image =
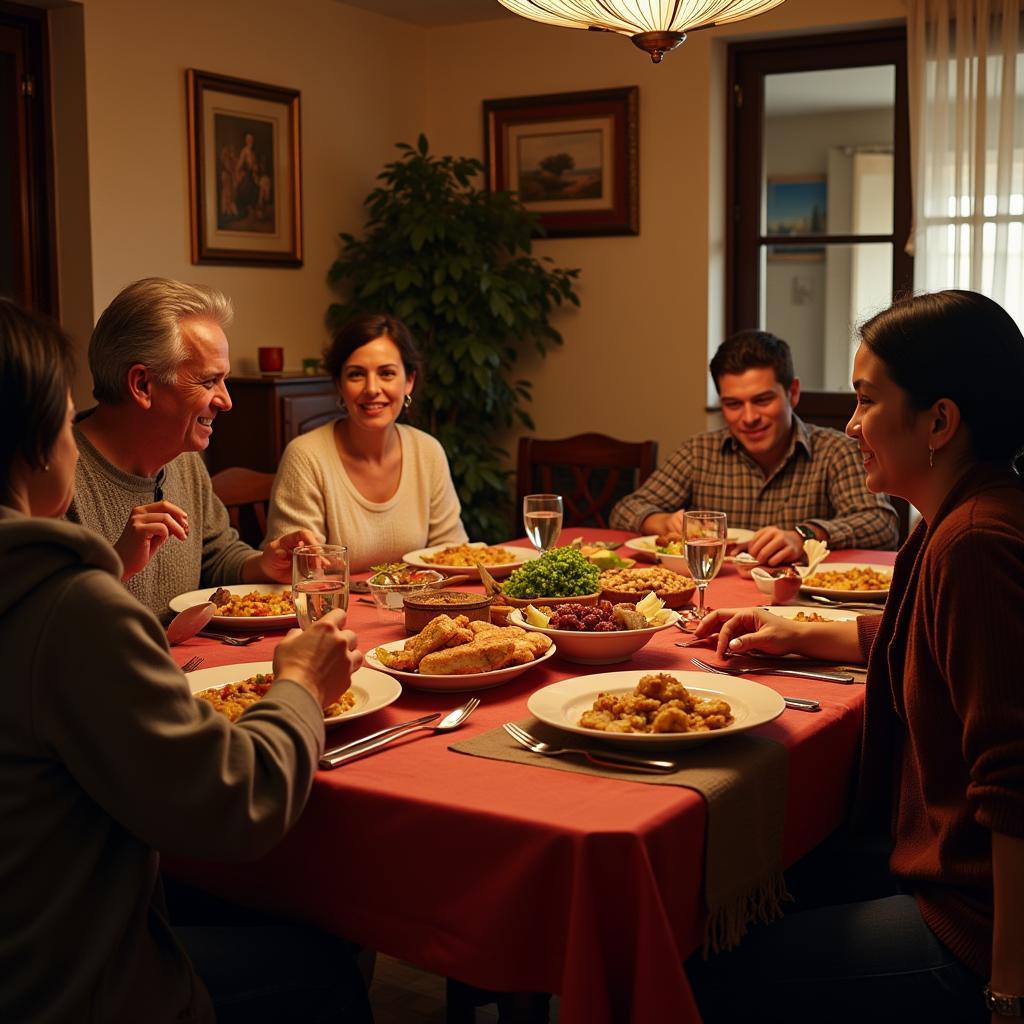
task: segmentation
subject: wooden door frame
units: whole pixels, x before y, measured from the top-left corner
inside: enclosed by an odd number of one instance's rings
[[[22,69],[23,81],[31,84],[22,92],[16,114],[19,125],[18,157],[20,186],[15,215],[20,226],[21,276],[15,278],[20,292],[14,297],[23,305],[55,317],[59,315],[55,226],[54,172],[52,131],[50,62],[47,11],[0,0],[0,26],[22,35],[24,65]]]

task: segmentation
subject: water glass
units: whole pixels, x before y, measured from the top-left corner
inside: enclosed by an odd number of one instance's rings
[[[709,583],[717,574],[723,562],[728,540],[726,514],[722,512],[706,511],[687,511],[684,515],[684,549],[687,563],[698,590],[698,606],[695,614],[698,620],[713,609],[705,606],[705,592]]]
[[[525,530],[528,538],[536,550],[542,553],[554,547],[561,533],[563,518],[563,500],[561,495],[553,494],[534,494],[523,497],[523,518]]]
[[[299,625],[305,630],[329,612],[339,608],[347,610],[349,594],[349,563],[347,547],[343,545],[318,545],[301,545],[293,550],[292,561],[292,591]]]

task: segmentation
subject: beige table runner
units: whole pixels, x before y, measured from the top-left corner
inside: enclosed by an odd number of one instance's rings
[[[642,755],[678,761],[679,769],[663,775],[645,774],[594,765],[580,755],[555,757],[536,754],[521,747],[501,728],[449,745],[452,751],[557,770],[648,784],[684,786],[702,794],[707,804],[707,833],[705,849],[705,900],[708,912],[704,948],[713,952],[734,947],[754,921],[769,921],[781,915],[781,903],[787,897],[782,872],[782,848],[788,765],[784,744],[749,734],[718,738],[698,746],[669,751],[654,747]],[[517,723],[536,737],[557,746],[586,747],[598,755],[610,746],[579,735],[560,732],[531,717]]]

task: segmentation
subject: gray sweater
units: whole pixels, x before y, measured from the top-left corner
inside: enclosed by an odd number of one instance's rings
[[[199,453],[183,453],[166,465],[160,483],[164,498],[184,509],[189,515],[190,531],[185,541],[169,537],[144,569],[124,583],[131,594],[157,615],[167,619],[170,598],[203,587],[239,583],[243,563],[258,552],[240,540],[231,526],[225,506],[214,494],[208,472]],[[66,517],[96,532],[113,545],[121,535],[135,506],[153,503],[158,478],[128,474],[109,462],[76,426],[75,437],[80,453],[76,474],[74,499]]]
[[[116,553],[94,533],[62,521],[29,518],[0,506],[0,643],[5,654],[5,695],[0,710],[0,1020],[15,1022],[212,1022],[210,1000],[166,922],[158,876],[158,850],[184,857],[235,860],[256,858],[273,846],[296,820],[308,797],[324,737],[323,713],[305,689],[282,679],[234,725],[190,694],[186,680],[170,658],[160,623],[124,590]]]

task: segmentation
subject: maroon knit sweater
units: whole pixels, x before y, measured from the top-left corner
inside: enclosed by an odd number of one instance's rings
[[[897,555],[889,597],[882,616],[858,620],[860,642],[869,662],[861,772],[856,816],[861,824],[889,819],[895,840],[889,867],[913,891],[926,922],[939,939],[974,972],[986,979],[990,974],[992,930],[991,831],[1024,838],[1024,590],[1024,483],[1010,471],[982,465],[969,471],[951,491],[932,523],[920,524]]]

